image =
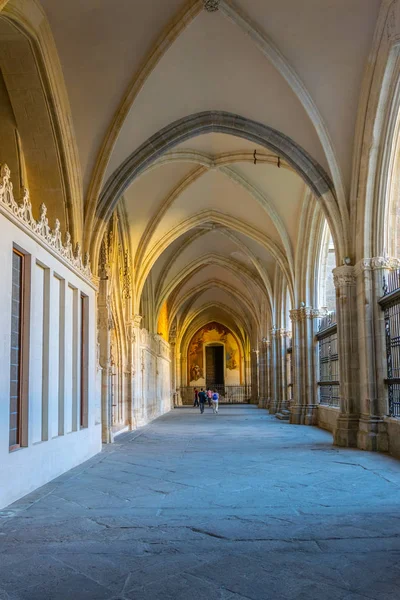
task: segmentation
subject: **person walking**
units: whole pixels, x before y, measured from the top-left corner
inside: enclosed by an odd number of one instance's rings
[[[198,397],[200,405],[200,413],[203,414],[204,412],[204,407],[207,397],[206,392],[205,392],[202,387],[201,390],[198,395]]]
[[[218,414],[219,395],[215,389],[212,395],[213,408],[213,412],[214,414]]]
[[[208,406],[211,407],[212,405],[212,392],[210,388],[207,389],[207,394]]]
[[[194,407],[198,407],[199,405],[199,397],[198,399],[199,392],[197,388],[195,388],[194,391]]]

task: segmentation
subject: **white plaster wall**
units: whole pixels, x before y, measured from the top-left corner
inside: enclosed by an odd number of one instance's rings
[[[91,457],[101,450],[101,427],[95,420],[96,349],[95,290],[38,243],[0,213],[0,262],[1,266],[0,313],[0,509]],[[30,373],[28,404],[28,446],[9,453],[10,336],[11,324],[11,267],[13,243],[31,255],[31,269],[32,277],[30,327],[31,332],[29,353]],[[63,349],[60,339],[60,310],[64,303],[62,292],[65,285],[66,303],[65,310],[67,319],[73,319],[74,307],[70,305],[73,294],[83,293],[89,297],[88,343],[89,347],[88,394],[88,428],[80,429],[78,420],[80,399],[76,380],[80,371],[70,363],[77,358],[77,350],[69,351],[73,334],[71,324],[66,331],[65,353],[59,354]],[[65,399],[65,432],[60,431],[59,420],[62,399]],[[42,341],[48,335],[48,351],[43,351]],[[45,392],[48,388],[48,405]],[[46,318],[50,326],[46,330]],[[75,383],[71,382],[72,374],[75,378]],[[67,377],[63,380],[62,369]],[[79,324],[79,320],[75,325],[75,331]]]

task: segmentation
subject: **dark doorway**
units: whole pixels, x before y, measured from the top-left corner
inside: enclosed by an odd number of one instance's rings
[[[220,345],[213,346],[206,346],[206,387],[213,387],[219,385],[224,385],[224,346]]]

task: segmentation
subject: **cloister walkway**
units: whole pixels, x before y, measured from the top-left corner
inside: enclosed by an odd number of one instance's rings
[[[330,434],[316,428],[287,425],[253,407],[221,407],[217,417],[207,408],[203,416],[194,408],[178,409],[138,431],[120,436],[115,445],[106,447],[103,453],[1,512],[0,525],[0,600],[76,600],[81,599],[266,600],[361,600],[365,599],[398,600],[400,591],[400,462],[387,456],[332,447]]]

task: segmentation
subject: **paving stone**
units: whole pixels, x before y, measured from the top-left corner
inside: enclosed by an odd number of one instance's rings
[[[203,416],[189,408],[172,411],[141,430],[140,435],[124,434],[113,447],[7,508],[0,520],[0,600],[80,600],[140,600],[144,599],[207,600],[399,600],[400,594],[400,523],[397,512],[400,500],[400,463],[389,456],[333,447],[330,433],[312,427],[290,426],[253,407],[221,407],[218,419],[208,409]]]

